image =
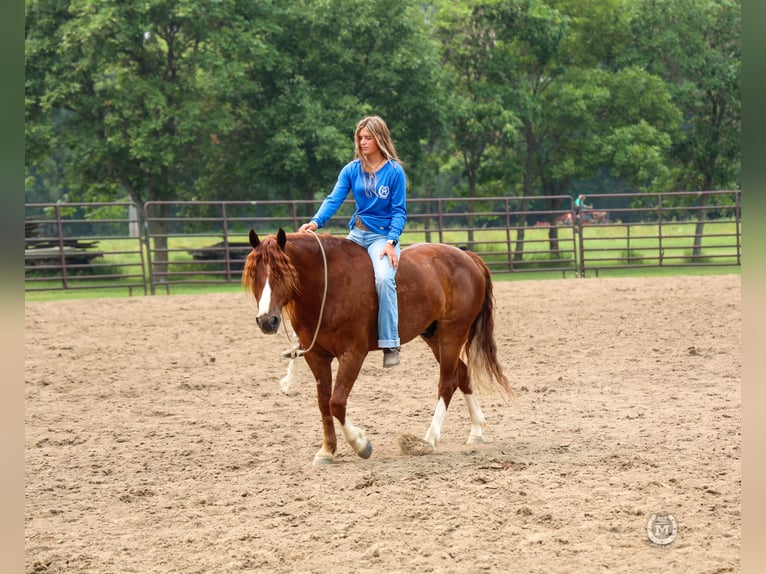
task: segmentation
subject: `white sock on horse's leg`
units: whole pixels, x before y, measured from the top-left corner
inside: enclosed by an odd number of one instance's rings
[[[477,399],[473,393],[463,395],[469,411],[471,422],[471,430],[466,444],[481,444],[485,441],[483,435],[486,425],[486,421],[479,405]]]
[[[340,425],[340,422],[337,418],[335,419],[341,427],[344,436],[346,440],[355,452],[362,458],[368,459],[372,452],[372,446],[370,442],[367,438],[363,430],[353,425],[347,415],[346,417],[345,424]]]
[[[444,399],[440,397],[435,409],[431,424],[425,435],[424,440],[435,447],[438,443],[440,439],[441,430],[446,413],[447,408]]]
[[[290,390],[295,382],[296,378],[296,371],[297,369],[296,360],[295,358],[290,360],[287,369],[286,375],[279,381],[279,385],[281,390],[284,394],[290,394]]]

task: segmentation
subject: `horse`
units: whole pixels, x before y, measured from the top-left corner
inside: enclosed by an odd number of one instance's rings
[[[590,213],[593,223],[609,223],[609,212],[605,211],[590,211]]]
[[[321,415],[323,434],[322,446],[313,459],[314,466],[333,463],[337,450],[335,422],[339,425],[346,441],[357,455],[364,459],[371,457],[372,446],[363,429],[352,423],[347,410],[347,400],[367,354],[377,348],[377,297],[372,266],[367,251],[348,239],[313,232],[287,233],[282,228],[260,240],[254,229],[248,233],[252,251],[248,254],[242,276],[243,285],[257,301],[256,323],[264,334],[277,334],[285,312],[300,342],[302,355],[316,380],[318,405]],[[509,397],[513,396],[513,390],[498,360],[494,333],[494,297],[490,270],[478,255],[446,244],[422,243],[403,248],[396,277],[398,299],[400,340],[405,344],[419,336],[428,345],[439,365],[437,401],[432,420],[423,440],[433,450],[439,443],[444,416],[457,388],[463,393],[470,417],[468,444],[483,444],[486,422],[473,390],[496,390]],[[333,386],[331,361],[338,360],[336,379]]]

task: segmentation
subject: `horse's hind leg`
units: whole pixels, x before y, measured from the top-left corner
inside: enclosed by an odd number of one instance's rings
[[[461,360],[458,365],[458,385],[464,397],[469,412],[471,423],[471,430],[466,444],[480,444],[484,443],[484,432],[486,424],[485,418],[480,407],[476,396],[473,392],[465,363]]]
[[[440,366],[440,377],[438,389],[438,398],[431,424],[426,432],[423,440],[434,447],[439,443],[441,431],[447,410],[458,384],[456,368],[459,361],[458,354],[460,350],[446,347],[439,340],[439,336],[431,338],[423,338],[430,347]]]
[[[457,387],[461,390],[469,412],[471,423],[471,429],[466,444],[484,444],[484,430],[486,426],[485,418],[480,407],[476,396],[473,392],[471,385],[467,367],[463,360],[459,359],[456,367]]]
[[[482,412],[475,395],[472,393],[470,394],[463,394],[468,408],[471,420],[471,430],[466,444],[484,444],[484,432],[486,425],[485,417]]]
[[[423,439],[433,447],[437,446],[440,440],[441,430],[447,410],[447,403],[441,395],[439,398],[433,415],[431,424],[427,430]]]
[[[442,427],[446,412],[456,387],[460,389],[464,397],[469,412],[471,423],[471,429],[466,444],[484,444],[484,432],[486,425],[485,418],[478,402],[477,398],[472,389],[466,364],[458,357],[454,369],[455,377],[452,385],[444,384],[446,372],[450,371],[450,366],[442,370],[439,388],[439,399],[430,426],[423,439],[434,447],[439,441]],[[443,354],[437,337],[431,338],[423,337],[424,341],[428,344],[441,367]]]

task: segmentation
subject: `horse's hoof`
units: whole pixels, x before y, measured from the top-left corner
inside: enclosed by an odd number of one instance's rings
[[[335,461],[333,455],[319,455],[319,454],[314,457],[313,462],[313,466],[318,466],[331,464]]]
[[[466,444],[473,445],[479,445],[484,444],[485,441],[483,437],[478,435],[470,435],[466,443]]]
[[[361,458],[366,459],[370,458],[373,449],[370,441],[368,441],[366,445],[362,450],[357,453]]]

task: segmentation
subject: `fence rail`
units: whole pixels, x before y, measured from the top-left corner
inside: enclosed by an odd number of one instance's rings
[[[597,274],[603,270],[653,267],[675,267],[694,266],[701,267],[741,265],[741,219],[740,192],[676,192],[672,193],[640,194],[640,205],[632,207],[614,207],[590,211],[590,221],[587,221],[589,209],[580,214],[580,223],[578,227],[580,274],[584,277],[588,271]],[[608,202],[619,203],[636,199],[635,194],[590,195],[585,200],[597,205]],[[598,213],[599,234],[594,234],[587,223],[596,223],[593,213]]]
[[[587,196],[584,203],[593,207],[577,210],[571,196],[408,199],[408,222],[401,239],[402,247],[419,242],[442,242],[478,252],[494,273],[552,273],[582,277],[612,269],[659,267],[741,266],[741,191],[652,194],[608,194]],[[250,250],[246,234],[253,227],[262,235],[281,229],[294,230],[313,215],[321,201],[288,201],[146,202],[139,211],[130,202],[26,204],[25,255],[26,291],[104,288],[123,288],[155,294],[158,288],[170,294],[171,287],[183,285],[239,283],[245,259]],[[323,231],[345,236],[354,204],[348,200]],[[136,214],[146,214],[142,222]]]
[[[34,203],[25,205],[25,291],[43,291],[89,289],[127,289],[131,295],[134,289],[148,292],[144,245],[139,230],[135,207],[129,202],[108,203],[58,203],[54,204]]]

